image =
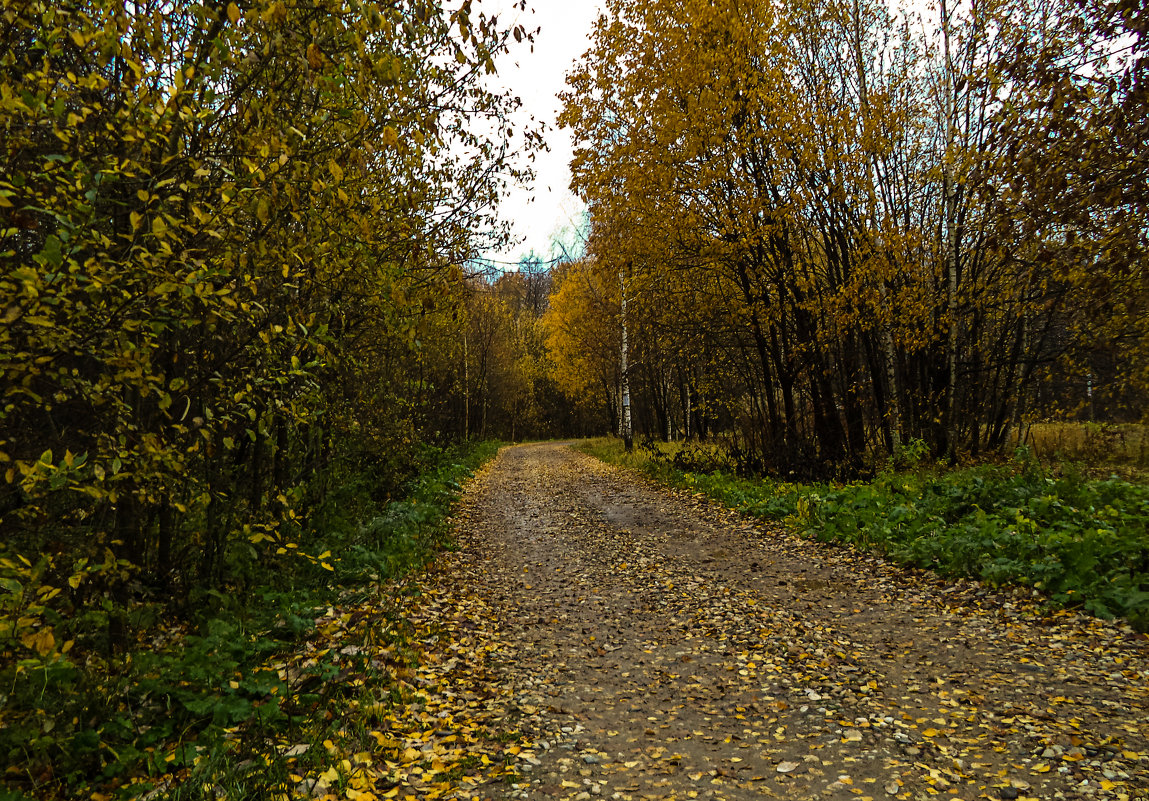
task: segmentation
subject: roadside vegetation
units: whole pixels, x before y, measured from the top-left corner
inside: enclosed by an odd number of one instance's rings
[[[627,454],[621,440],[604,438],[584,442],[578,448],[604,461],[629,467],[670,486],[703,494],[756,518],[785,522],[801,535],[878,552],[904,564],[934,570],[944,576],[976,578],[994,586],[1011,585],[1032,587],[1056,605],[1078,607],[1103,618],[1122,616],[1140,631],[1149,631],[1149,485],[1073,465],[1049,468],[1023,449],[1007,462],[948,469],[921,461],[926,447],[911,445],[868,480],[845,483],[793,483],[734,474],[718,448],[689,444],[650,443]]]
[[[394,614],[349,621],[336,609],[370,598],[386,609],[401,577],[422,566],[449,542],[448,516],[463,481],[496,452],[499,443],[486,442],[445,449],[425,448],[399,499],[372,504],[364,488],[380,480],[368,471],[345,477],[345,493],[332,493],[318,511],[315,528],[297,527],[288,540],[251,542],[248,555],[252,568],[225,591],[206,590],[176,616],[159,598],[140,595],[120,603],[92,603],[87,593],[95,573],[132,570],[113,560],[89,565],[66,577],[43,555],[37,562],[9,556],[0,559],[0,625],[50,633],[58,643],[24,635],[29,642],[1,641],[0,751],[7,766],[0,798],[133,797],[158,789],[171,798],[202,798],[204,793],[250,798],[325,759],[324,747],[309,747],[335,736],[349,708],[376,707],[376,718],[406,695],[394,676],[416,663],[403,619]],[[393,660],[386,665],[366,657],[368,644],[391,643]],[[127,628],[114,645],[105,632],[116,625]]]
[[[1075,459],[1121,451],[1123,472],[1145,468],[1149,356],[1146,162],[1137,156],[1149,136],[1149,16],[1102,0],[939,4],[936,22],[920,26],[876,0],[851,3],[607,0],[587,51],[571,71],[560,122],[574,137],[573,185],[589,209],[581,225],[555,235],[550,259],[531,254],[505,270],[483,258],[510,245],[497,205],[546,145],[542,124],[524,122],[520,99],[491,80],[501,62],[534,45],[533,31],[470,0],[29,1],[5,4],[0,56],[0,754],[9,766],[1,781],[29,798],[132,796],[152,785],[164,793],[263,797],[257,781],[307,759],[345,703],[398,703],[401,698],[348,699],[357,687],[388,687],[388,674],[352,641],[396,637],[393,659],[405,663],[403,623],[385,615],[398,589],[350,621],[356,601],[421,565],[444,542],[444,516],[459,482],[494,447],[469,442],[607,433],[728,443],[724,449],[656,445],[634,458],[600,442],[599,451],[758,515],[792,521],[802,533],[880,550],[907,563],[1039,589],[1053,600],[1147,625],[1146,490],[1133,482],[1034,463],[1051,448]],[[1068,439],[1065,430],[1023,425],[1030,419],[1091,421]],[[997,461],[1018,448],[1016,461],[945,471],[932,464]]]
[[[512,119],[518,98],[489,89],[483,76],[531,33],[465,4],[448,10],[415,3],[178,0],[160,5],[109,0],[6,2],[0,34],[0,676],[0,785],[32,798],[132,794],[150,782],[179,777],[166,793],[206,784],[219,766],[248,764],[247,785],[268,771],[269,743],[339,715],[344,692],[374,667],[344,648],[314,647],[344,629],[327,612],[420,565],[441,542],[445,510],[458,482],[491,448],[460,443],[541,433],[546,413],[532,413],[540,338],[524,299],[545,285],[538,275],[498,281],[475,266],[477,254],[507,242],[494,202],[509,185],[527,178],[539,131]],[[369,636],[392,636],[388,621],[379,619]],[[471,127],[475,107],[484,109],[481,130]]]

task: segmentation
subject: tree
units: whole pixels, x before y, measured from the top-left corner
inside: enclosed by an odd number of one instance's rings
[[[937,455],[1002,447],[1032,400],[1037,377],[1069,346],[1070,330],[1084,308],[1072,288],[1083,287],[1047,259],[1052,228],[1035,237],[1006,202],[1016,144],[1000,121],[1034,119],[1034,89],[1006,74],[1019,36],[1047,37],[1050,17],[1028,0],[939,5],[937,26],[923,34],[880,2],[786,3],[642,3],[614,0],[596,27],[594,45],[572,74],[561,121],[575,136],[574,185],[591,208],[593,255],[633,266],[628,279],[662,289],[679,270],[696,284],[714,288],[706,302],[737,323],[725,328],[712,311],[697,307],[689,316],[726,355],[725,402],[736,418],[747,466],[787,474],[823,474],[856,469],[878,450],[894,454],[909,437],[925,439]],[[653,337],[656,350],[672,339],[663,320]],[[627,313],[659,296],[635,292]],[[658,410],[661,395],[654,387],[646,399]],[[1122,290],[1123,304],[1137,295]]]
[[[1023,102],[1010,103],[995,119],[995,134],[1006,143],[1010,177],[1000,196],[1003,211],[1025,237],[1042,242],[1041,255],[1053,279],[1074,299],[1074,314],[1060,325],[1057,334],[1067,345],[1058,369],[1045,374],[1055,397],[1071,411],[1086,405],[1087,393],[1094,390],[1107,416],[1134,420],[1142,417],[1149,373],[1148,353],[1149,285],[1145,274],[1147,213],[1145,139],[1148,122],[1146,40],[1149,18],[1139,5],[1119,2],[1063,3],[1037,27],[1012,29],[1011,48],[1000,67],[1018,86]]]
[[[538,145],[536,131],[512,139],[507,115],[518,101],[483,89],[482,78],[521,29],[505,30],[466,3],[450,13],[427,3],[264,2],[135,4],[79,0],[62,3],[28,2],[6,8],[0,64],[0,118],[5,140],[0,195],[0,363],[5,377],[0,442],[7,483],[0,490],[0,527],[6,547],[87,557],[110,546],[151,583],[229,585],[254,543],[304,527],[340,460],[411,452],[427,399],[419,337],[449,324],[462,275],[457,266],[499,232],[493,210],[503,182],[523,176],[511,144]],[[469,124],[477,112],[489,122],[482,134]]]
[[[559,388],[575,405],[579,417],[587,421],[597,421],[598,430],[615,428],[620,415],[619,398],[620,371],[618,362],[619,342],[617,284],[595,269],[592,262],[585,259],[557,267],[547,311],[542,320],[547,350],[554,365],[554,378]]]

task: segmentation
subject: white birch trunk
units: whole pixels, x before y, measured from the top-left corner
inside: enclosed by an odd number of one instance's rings
[[[625,268],[621,268],[619,273],[621,292],[621,347],[620,351],[621,399],[621,421],[622,435],[625,445],[625,449],[628,453],[633,450],[633,436],[628,368],[628,340],[627,317],[626,280]]]

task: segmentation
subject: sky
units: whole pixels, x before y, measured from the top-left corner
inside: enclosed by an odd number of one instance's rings
[[[502,26],[508,27],[516,21],[528,30],[541,29],[535,38],[533,53],[526,44],[515,47],[498,61],[498,83],[518,95],[523,101],[522,120],[533,116],[547,124],[545,136],[550,151],[537,154],[534,164],[536,177],[530,185],[513,189],[500,208],[500,217],[512,222],[512,235],[519,242],[500,252],[489,252],[484,255],[491,260],[514,262],[532,249],[541,256],[549,256],[551,234],[579,219],[585,206],[569,189],[572,148],[569,132],[558,129],[556,121],[560,106],[557,93],[565,87],[565,75],[574,63],[590,46],[590,34],[601,7],[599,0],[529,0],[526,12],[511,9],[515,0],[480,0],[475,7],[487,14],[498,14]]]

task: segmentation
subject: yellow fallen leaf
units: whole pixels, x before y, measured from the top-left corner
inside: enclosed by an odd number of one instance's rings
[[[384,748],[392,748],[397,747],[398,743],[392,738],[378,731],[372,731],[369,735],[375,738],[379,747]],[[371,713],[374,714],[376,710],[370,709]]]

